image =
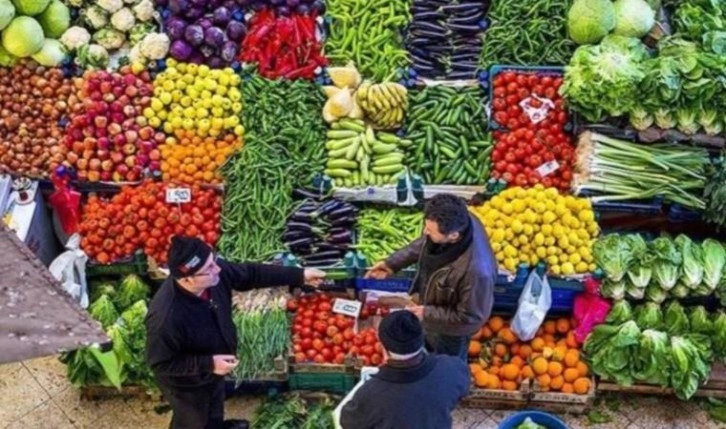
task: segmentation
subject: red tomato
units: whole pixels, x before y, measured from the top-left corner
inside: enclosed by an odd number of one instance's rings
[[[373,353],[374,355],[374,349],[372,345],[364,345],[360,350],[360,352],[362,355],[370,357]]]
[[[336,334],[332,337],[334,345],[335,344],[341,344],[344,342],[344,338],[342,334],[338,333],[339,334]]]
[[[313,360],[316,363],[320,364],[325,363],[325,357],[320,354],[316,354]]]
[[[325,345],[323,341],[319,339],[316,339],[312,341],[312,346],[314,350],[321,351],[325,346]]]
[[[318,320],[314,322],[313,327],[314,331],[315,331],[322,334],[326,333],[327,329],[327,324],[322,321]]]
[[[301,347],[305,350],[312,348],[312,346],[313,340],[310,338],[303,338],[301,341]]]
[[[372,365],[377,366],[379,366],[382,362],[383,360],[381,355],[377,353],[376,353],[372,355],[370,360]]]
[[[327,302],[323,301],[318,304],[318,310],[321,311],[328,312],[332,310],[332,308],[329,302]]]
[[[312,349],[310,349],[305,352],[306,359],[310,360],[314,359],[317,354],[316,350]]]
[[[334,362],[336,364],[343,364],[345,361],[345,355],[342,353],[338,353],[335,355]]]
[[[311,318],[311,319],[315,317],[315,313],[311,310],[306,310],[303,314],[303,316],[307,318]]]
[[[298,307],[298,304],[296,300],[292,299],[291,299],[287,301],[287,306],[286,304],[287,310],[288,311],[293,312],[297,311]]]
[[[328,326],[326,332],[327,336],[331,338],[337,335],[339,331],[339,329],[335,326]]]
[[[343,317],[338,317],[335,322],[335,324],[340,331],[344,330],[349,326],[349,322]]]
[[[329,348],[323,348],[321,352],[321,354],[325,360],[326,361],[330,361],[333,359],[334,355],[331,349]]]
[[[306,361],[306,356],[304,353],[300,352],[296,353],[295,354],[295,362],[298,363],[302,363]]]
[[[311,327],[313,323],[311,319],[307,318],[304,318],[302,321],[303,328],[304,327]]]

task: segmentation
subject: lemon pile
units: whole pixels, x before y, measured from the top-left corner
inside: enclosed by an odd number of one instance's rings
[[[521,262],[533,266],[542,261],[546,263],[550,273],[556,275],[570,275],[594,271],[596,267],[592,254],[592,245],[599,232],[590,200],[568,196],[560,195],[556,188],[544,188],[540,183],[532,188],[513,187],[505,190],[482,205],[471,209],[484,224],[499,265],[509,271],[514,272]]]
[[[240,89],[241,78],[230,68],[220,69],[212,69],[208,66],[189,63],[182,63],[169,59],[165,71],[157,75],[154,81],[154,94],[149,106],[142,112],[151,127],[158,128],[162,127],[165,133],[171,134],[178,130],[195,130],[200,137],[217,137],[232,132],[242,138],[244,129],[240,122],[240,115],[242,108],[242,95]]]

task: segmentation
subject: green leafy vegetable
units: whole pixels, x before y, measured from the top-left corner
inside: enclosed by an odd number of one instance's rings
[[[604,297],[613,299],[614,300],[622,300],[625,298],[626,290],[626,286],[625,281],[617,281],[619,282],[612,281],[606,278],[602,283],[600,288],[600,292]]]
[[[632,262],[629,267],[628,272],[628,276],[633,285],[639,288],[646,288],[650,282],[652,275],[652,266],[655,258],[654,254],[650,252],[647,244],[642,236],[638,234],[630,234],[626,237],[630,244],[630,248],[632,253]]]
[[[676,301],[672,301],[667,305],[664,315],[664,322],[667,333],[672,336],[685,334],[689,332],[690,328],[689,320],[683,307]]]
[[[597,330],[601,326],[610,326],[608,325],[600,325],[596,327],[587,339],[583,350],[590,356],[592,369],[597,374],[616,381],[619,385],[630,386],[633,382],[633,375],[630,369],[631,362],[637,357],[639,339],[641,332],[636,323],[631,320],[615,328],[614,334],[612,330]]]
[[[99,321],[104,329],[106,329],[117,321],[119,315],[112,301],[108,295],[103,295],[93,302],[89,308],[89,313],[95,320]]]
[[[2,46],[11,54],[20,58],[28,57],[37,53],[43,47],[43,43],[45,39],[42,28],[36,20],[27,16],[18,16],[12,20],[8,26],[2,32]]]
[[[684,284],[689,288],[694,289],[702,283],[704,272],[704,267],[703,254],[700,245],[691,241],[686,235],[682,234],[676,237],[675,242],[682,256],[682,265],[680,277]]]
[[[635,369],[635,378],[645,382],[658,384],[662,386],[668,386],[670,382],[669,375],[670,371],[669,352],[670,344],[668,334],[661,331],[651,329],[647,329],[642,332],[639,341],[639,347],[634,365]]]
[[[653,274],[655,279],[663,290],[669,290],[673,288],[677,282],[679,269],[682,262],[682,257],[674,243],[669,237],[660,237],[651,242],[651,248],[656,256],[654,264],[654,270]]]
[[[567,16],[567,28],[570,38],[577,43],[581,45],[598,43],[609,33],[615,28],[615,13],[612,0],[576,0],[570,9]]]
[[[702,306],[698,306],[693,308],[692,308],[689,316],[689,320],[690,328],[691,332],[698,333],[706,335],[712,335],[714,327],[713,322],[705,308]]]
[[[605,322],[610,324],[617,325],[624,323],[628,321],[633,320],[633,312],[631,306],[628,301],[622,300],[616,302],[611,309],[607,317]]]
[[[43,13],[38,17],[38,21],[43,29],[46,38],[58,39],[70,26],[70,12],[67,6],[60,0],[53,0]]]
[[[613,5],[615,21],[614,34],[627,37],[640,38],[646,35],[651,29],[655,23],[655,11],[643,0],[616,0]]]
[[[698,388],[708,377],[710,370],[709,363],[703,360],[697,347],[689,340],[682,337],[675,336],[671,338],[671,359],[672,365],[670,383],[674,389],[677,397],[684,400],[690,399],[695,393]]]
[[[720,284],[726,264],[726,251],[721,243],[712,239],[705,239],[701,245],[703,253],[704,272],[703,281],[709,288],[712,292]]]
[[[649,302],[639,306],[634,311],[634,319],[641,329],[651,329],[659,330],[664,328],[664,317],[660,305],[653,302]]]
[[[150,289],[139,277],[133,274],[130,274],[124,278],[120,285],[119,284],[118,292],[115,298],[115,304],[120,311],[124,311],[139,300],[147,300],[150,294]]]
[[[605,273],[607,278],[615,282],[621,281],[625,275],[632,260],[632,250],[629,242],[619,235],[615,234],[610,234],[596,241],[593,247],[593,255],[596,263]]]

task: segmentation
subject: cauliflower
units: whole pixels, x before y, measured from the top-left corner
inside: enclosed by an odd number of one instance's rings
[[[135,22],[134,14],[130,9],[126,8],[122,8],[116,12],[111,16],[111,23],[114,28],[122,32],[127,32],[134,26]]]
[[[94,29],[100,29],[108,24],[108,15],[106,11],[102,8],[96,5],[95,5],[88,8],[83,11],[83,19],[85,23],[89,26]]]
[[[79,26],[75,26],[70,28],[64,32],[60,39],[61,43],[69,50],[74,50],[79,48],[89,43],[91,39],[91,34],[84,28]]]
[[[123,7],[123,3],[122,0],[97,0],[96,3],[102,8],[111,13],[113,13],[117,11]]]
[[[107,67],[109,62],[109,55],[106,49],[101,46],[94,44],[86,45],[80,48],[76,60],[81,66],[95,68],[99,68],[103,69]]]
[[[170,40],[167,34],[159,33],[150,33],[139,43],[141,54],[146,58],[153,60],[159,60],[165,58],[168,53],[170,46]]]
[[[132,8],[137,19],[137,20],[145,22],[153,19],[154,9],[154,5],[152,0],[140,0],[142,1]]]
[[[154,31],[155,27],[154,24],[142,22],[143,23],[138,23],[132,28],[128,34],[129,40],[131,45],[135,46],[148,34]]]
[[[107,27],[97,32],[93,36],[93,40],[103,47],[108,50],[117,49],[121,47],[125,41],[125,34],[112,28]]]
[[[128,60],[132,63],[144,63],[147,61],[146,60],[141,53],[140,44],[138,44],[132,48],[128,54]]]

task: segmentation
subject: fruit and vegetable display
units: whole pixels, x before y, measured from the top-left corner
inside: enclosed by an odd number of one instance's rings
[[[147,311],[147,304],[150,297],[150,288],[136,275],[128,275],[117,285],[105,284],[104,291],[92,301],[89,310],[91,317],[100,322],[113,344],[112,350],[103,353],[97,345],[62,354],[60,359],[67,367],[68,378],[76,387],[89,386],[104,386],[120,388],[126,385],[139,385],[152,390],[156,389],[156,383],[150,369],[146,363],[145,353],[146,343],[146,329],[144,322]]]
[[[141,114],[150,105],[153,89],[148,71],[134,73],[130,66],[123,66],[119,72],[95,71],[87,71],[82,78],[75,81],[77,97],[81,102],[75,104],[71,113],[69,125],[64,134],[63,143],[67,150],[64,165],[74,169],[79,180],[96,181],[134,182],[160,169],[160,156],[157,146],[165,141],[165,135],[152,127]]]
[[[586,132],[579,137],[577,152],[576,173],[572,184],[574,192],[578,195],[587,192],[594,193],[593,202],[615,200],[636,200],[652,198],[658,196],[668,202],[677,203],[687,208],[698,209],[706,208],[703,199],[707,168],[710,164],[709,155],[705,149],[669,143],[642,145],[620,140],[596,133]]]
[[[212,190],[206,190],[193,186],[190,190],[190,203],[172,204],[166,202],[166,189],[174,187],[158,182],[146,181],[140,185],[121,187],[120,192],[108,198],[91,195],[83,206],[79,231],[82,237],[81,247],[91,260],[101,264],[107,264],[117,262],[129,257],[139,249],[160,264],[166,264],[171,237],[176,234],[200,238],[213,247],[219,239],[221,198]]]
[[[395,252],[406,246],[423,234],[423,212],[397,208],[386,210],[364,209],[359,213],[357,224],[357,236],[355,248],[362,253],[367,262],[371,265],[386,258]]]
[[[490,1],[478,2],[460,2],[454,3],[423,0],[412,0],[412,19],[406,34],[406,47],[410,54],[413,69],[421,77],[433,79],[474,79],[477,75],[482,47],[482,35],[486,27],[485,17],[490,5]]]
[[[529,379],[534,385],[534,389],[542,392],[555,391],[571,394],[589,394],[592,385],[588,365],[581,356],[580,346],[576,340],[571,320],[564,318],[545,321],[539,329],[535,338],[528,342],[521,342],[513,332],[509,323],[499,316],[493,316],[471,339],[468,350],[469,364],[474,386],[480,389],[515,391],[519,389],[522,382]]]
[[[0,67],[0,171],[35,178],[45,177],[65,160],[66,148],[63,144],[64,136],[63,124],[67,117],[79,102],[72,79],[64,75],[62,70],[57,68],[46,68],[30,61],[22,61],[13,68]]]
[[[0,65],[5,67],[14,65],[18,59],[31,58],[36,62],[44,66],[51,67],[59,66],[66,58],[66,50],[62,43],[58,40],[71,24],[70,10],[62,0],[3,0],[0,4],[0,26],[1,34]]]
[[[540,184],[528,189],[517,187],[506,189],[483,204],[470,210],[483,222],[498,264],[509,272],[515,272],[519,264],[528,264],[531,268],[541,262],[545,262],[550,273],[556,275],[569,275],[592,272],[595,268],[592,247],[599,230],[591,204],[588,199],[562,195],[554,188],[546,188]]]
[[[283,236],[286,247],[301,260],[304,266],[331,266],[340,261],[353,244],[354,236],[354,228],[357,217],[357,208],[350,203],[335,199],[318,201],[310,199],[305,201],[292,213],[288,219]]]
[[[201,137],[191,130],[178,129],[159,146],[161,158],[160,168],[163,181],[192,185],[196,183],[213,184],[222,184],[222,177],[220,171],[221,167],[233,153],[241,147],[240,141],[234,134],[228,133],[221,137]]]
[[[662,236],[648,242],[640,234],[609,234],[596,241],[592,248],[595,262],[603,271],[606,276],[601,288],[602,295],[617,300],[625,299],[646,300],[659,304],[670,298],[676,299],[697,296],[707,296],[716,292],[723,293],[722,278],[726,264],[726,251],[721,243],[713,239],[707,239],[699,243],[682,234],[673,238]]]
[[[311,82],[302,80],[269,80],[256,75],[245,82],[242,88],[243,105],[242,119],[245,129],[244,150],[239,151],[222,167],[222,175],[226,181],[223,211],[222,232],[219,249],[229,259],[234,261],[257,260],[268,260],[277,253],[284,251],[283,235],[288,216],[294,211],[293,188],[308,185],[313,175],[323,170],[326,126],[320,114],[325,98],[321,90]]]
[[[368,185],[378,185],[395,184],[401,175],[405,173],[403,149],[412,144],[410,140],[400,138],[393,134],[381,131],[375,132],[372,127],[361,120],[344,118],[332,124],[330,130],[326,133],[328,139],[325,144],[327,151],[327,160],[325,166],[324,174],[333,179],[335,186],[352,187]]]
[[[428,87],[410,92],[411,109],[406,118],[406,138],[413,142],[406,150],[408,164],[413,173],[420,175],[426,184],[445,184],[472,185],[486,183],[490,175],[490,162],[492,150],[492,142],[485,123],[484,96],[479,86],[452,88],[441,85]]]
[[[614,306],[605,324],[596,326],[585,342],[583,350],[587,355],[594,373],[625,386],[638,382],[644,382],[672,388],[678,398],[689,399],[704,382],[708,380],[711,369],[711,362],[715,359],[723,360],[724,344],[723,328],[726,322],[726,316],[722,311],[711,315],[701,306],[685,308],[675,301],[662,306],[654,303],[644,304],[633,309],[627,301],[621,301]]]

